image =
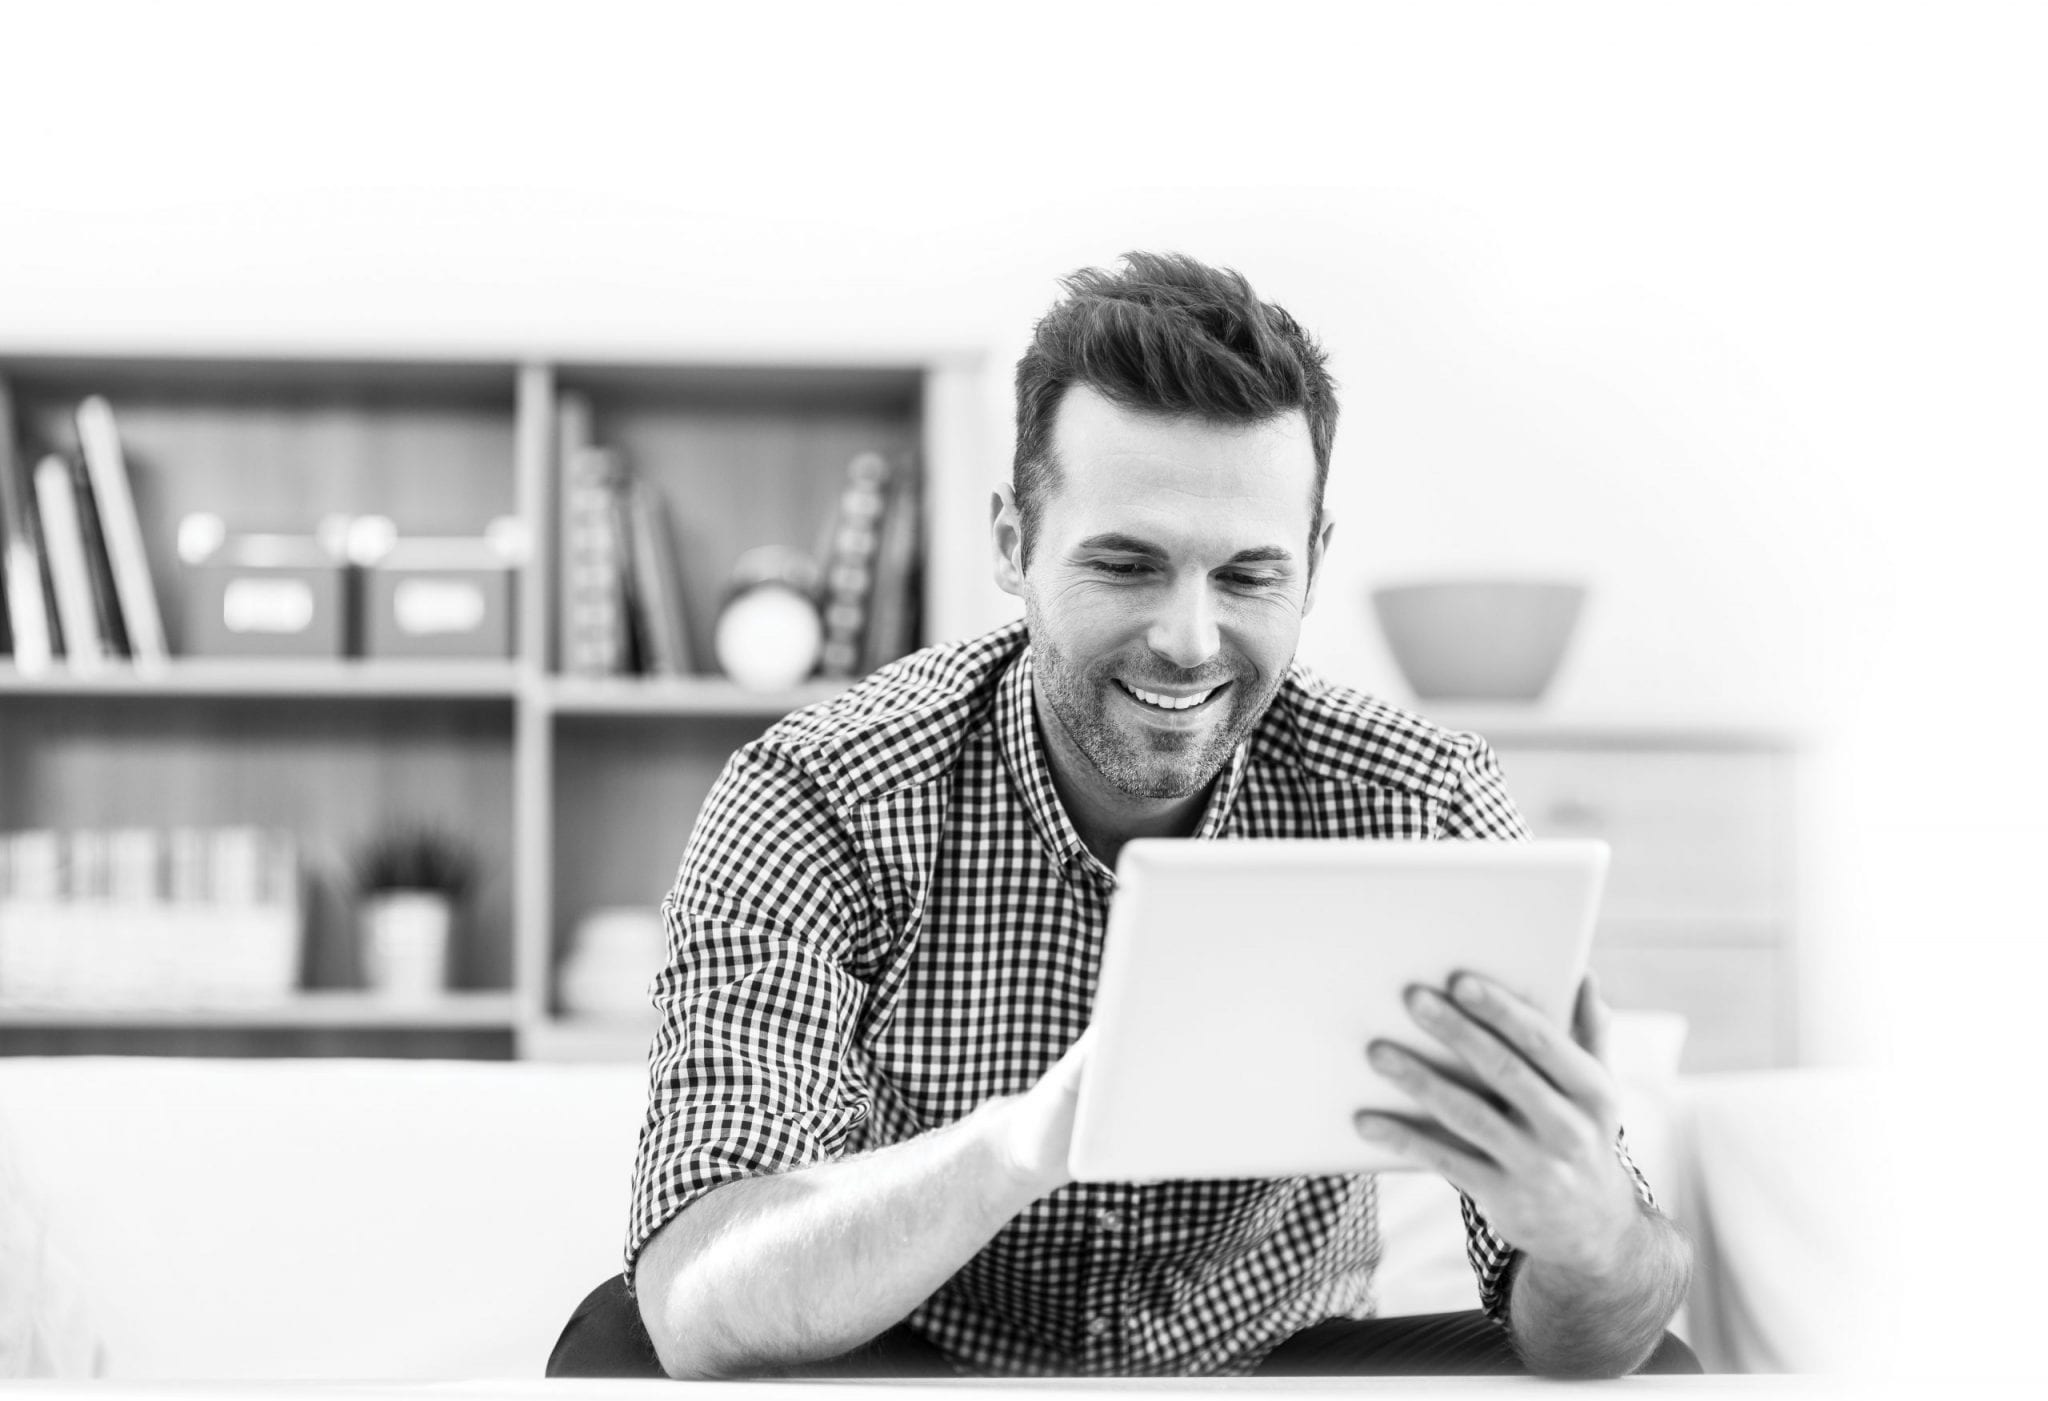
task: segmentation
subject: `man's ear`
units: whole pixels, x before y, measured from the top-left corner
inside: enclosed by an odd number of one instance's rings
[[[1025,586],[1022,552],[1022,523],[1010,484],[1001,484],[991,496],[991,536],[995,582],[1001,590],[1013,596],[1023,597]]]
[[[1308,583],[1302,610],[1304,616],[1312,608],[1322,573],[1322,568],[1334,529],[1334,521],[1325,514],[1320,531],[1311,539],[1308,567]]]

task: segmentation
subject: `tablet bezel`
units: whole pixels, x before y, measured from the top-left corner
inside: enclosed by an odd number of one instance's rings
[[[1068,1167],[1080,1182],[1349,1174],[1412,1167],[1355,1135],[1351,1116],[1368,1107],[1413,1115],[1416,1105],[1365,1063],[1366,1045],[1382,1036],[1448,1063],[1451,1054],[1418,1028],[1402,1006],[1402,992],[1418,982],[1442,988],[1461,969],[1488,975],[1533,1003],[1552,1023],[1568,1029],[1576,991],[1586,968],[1610,850],[1595,840],[1485,841],[1282,839],[1227,841],[1140,839],[1124,845],[1091,1017],[1092,1042],[1079,1091]],[[1261,918],[1274,923],[1249,951],[1244,926]]]

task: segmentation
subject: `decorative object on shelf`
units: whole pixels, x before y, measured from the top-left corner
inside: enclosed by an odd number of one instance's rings
[[[361,571],[362,652],[369,658],[509,658],[513,650],[513,577],[527,550],[524,528],[510,517],[493,520],[480,537],[403,537],[388,516],[362,516],[349,522],[347,551],[350,562]]]
[[[298,987],[302,923],[297,845],[289,832],[236,827],[215,829],[30,830],[0,836],[0,1007],[93,1010],[221,1007],[279,1002]]]
[[[916,647],[919,581],[916,561],[921,545],[919,478],[914,462],[869,450],[854,456],[819,554],[821,574],[820,610],[824,631],[819,671],[823,677],[841,679],[862,675]]]
[[[789,688],[810,677],[818,665],[825,634],[817,602],[818,578],[814,559],[800,551],[778,545],[751,549],[738,560],[716,627],[714,650],[718,666],[734,682],[747,689],[769,691]]]
[[[339,658],[350,650],[346,579],[347,517],[326,517],[311,536],[271,534],[229,535],[219,516],[197,512],[180,520],[177,549],[191,579],[186,591],[185,648],[200,656]]]
[[[366,988],[383,997],[410,1002],[437,1000],[448,992],[456,913],[474,884],[475,860],[468,845],[455,836],[426,825],[398,826],[364,845],[353,868],[359,897],[360,950]]]
[[[618,1021],[652,1021],[649,985],[667,958],[666,942],[659,914],[653,907],[621,906],[592,909],[577,922],[558,974],[558,1001],[564,1014]]]
[[[1535,702],[1543,695],[1560,665],[1580,614],[1588,588],[1575,582],[1500,579],[1421,582],[1376,588],[1371,597],[1382,632],[1405,679],[1418,697],[1428,700]]]
[[[853,457],[820,553],[822,578],[820,607],[823,629],[819,673],[828,678],[846,678],[859,674],[875,589],[876,567],[891,473],[889,461],[879,452],[862,452]]]
[[[565,597],[562,643],[563,671],[578,676],[620,675],[628,669],[630,641],[625,606],[627,546],[620,503],[625,481],[623,460],[614,450],[587,445],[567,464],[564,509],[567,521],[561,584]]]

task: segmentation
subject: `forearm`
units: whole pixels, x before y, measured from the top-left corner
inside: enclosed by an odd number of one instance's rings
[[[1686,1295],[1691,1273],[1691,1244],[1683,1232],[1660,1213],[1643,1207],[1612,1269],[1594,1275],[1525,1257],[1520,1261],[1512,1282],[1509,1306],[1510,1331],[1517,1351],[1534,1373],[1565,1377],[1610,1377],[1630,1373],[1648,1358]]]
[[[642,1314],[666,1371],[676,1377],[715,1377],[830,1357],[857,1346],[899,1322],[987,1243],[1006,1222],[1058,1182],[1020,1171],[1003,1148],[1003,1117],[1016,1101],[998,1099],[946,1128],[855,1158],[784,1174],[731,1182],[698,1199],[657,1233],[640,1257],[635,1276]]]

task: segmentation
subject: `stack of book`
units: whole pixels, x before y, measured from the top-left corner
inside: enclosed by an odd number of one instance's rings
[[[87,397],[76,409],[76,450],[47,447],[37,457],[18,439],[12,398],[4,379],[0,379],[0,597],[0,616],[6,623],[3,641],[21,672],[37,674],[59,661],[81,672],[127,662],[145,666],[166,659],[168,651],[122,448],[110,404],[100,396]]]
[[[594,677],[640,674],[681,676],[695,670],[673,533],[666,502],[648,482],[636,475],[618,451],[595,442],[591,406],[583,394],[563,392],[558,407],[558,459],[562,488],[558,629],[561,669],[571,675]]]
[[[850,460],[845,481],[820,549],[824,637],[819,673],[829,679],[861,676],[915,649],[920,632],[922,531],[919,477],[912,460],[864,451]]]
[[[31,830],[0,835],[0,1007],[18,1009],[117,1009],[221,1006],[280,1001],[298,986],[302,927],[299,864],[295,841],[288,832],[239,827],[214,829]]]

